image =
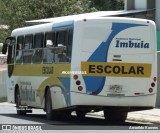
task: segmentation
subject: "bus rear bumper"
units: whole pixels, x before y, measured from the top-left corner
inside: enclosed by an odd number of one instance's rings
[[[155,107],[156,99],[156,94],[141,96],[119,97],[111,97],[103,96],[91,95],[79,93],[73,92],[71,92],[71,106],[75,106],[82,105],[87,106],[85,105],[92,106],[106,106],[127,107],[135,107],[137,108],[142,107],[147,108],[151,108]]]

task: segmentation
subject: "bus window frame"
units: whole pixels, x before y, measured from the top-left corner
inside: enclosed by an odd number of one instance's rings
[[[33,44],[34,44],[32,49],[33,49],[34,52],[32,56],[32,61],[30,61],[34,64],[42,64],[43,62],[43,54],[44,40],[45,36],[44,32],[38,32],[40,33],[35,33],[33,37]],[[40,35],[42,35],[43,38],[42,39],[41,43],[42,43],[40,47],[35,47],[40,45],[35,45],[37,44],[36,41],[36,37]],[[38,57],[37,54],[40,53],[40,54]],[[39,58],[40,57],[42,58]]]
[[[67,50],[66,55],[67,59],[68,57],[69,53],[68,55],[69,51],[69,49],[68,51],[69,47],[69,33],[70,29],[72,32],[71,45],[70,43],[71,47],[70,60],[71,61],[66,61],[66,63],[71,63],[72,55],[73,50],[72,52],[73,46],[73,38],[74,32],[73,27],[69,27],[71,28],[68,28],[68,32],[67,36],[68,34],[68,38],[67,42],[68,40],[67,44],[66,49],[67,47],[66,52]]]
[[[31,49],[34,48],[34,38],[33,34],[28,34],[24,35],[24,43],[23,50]],[[27,37],[30,36],[32,37],[32,42],[31,40],[32,44],[32,48],[30,44],[29,43],[29,48],[25,48],[26,41],[26,37]]]
[[[39,32],[41,33],[35,33],[33,37],[33,45],[34,43],[33,48],[35,49],[39,48],[43,48],[44,46],[45,33],[43,32]],[[39,35],[43,35],[43,41],[41,42],[43,42],[41,46],[42,47],[35,47],[36,45],[36,36],[38,36]]]
[[[63,29],[56,30],[56,42],[55,47],[58,47],[58,44],[62,44],[62,45],[67,46],[63,44],[62,43],[58,43],[58,40],[59,34],[57,33],[66,31],[67,33],[67,38],[66,36],[67,40],[67,42],[65,39],[65,43],[68,43],[68,28],[61,28]]]
[[[15,64],[22,64],[23,63],[23,50],[25,37],[24,35],[21,35],[17,36],[16,44],[15,55]],[[22,58],[21,60],[22,60],[21,62],[17,62],[17,59],[16,59],[18,55],[17,56],[17,51],[19,55],[20,50],[21,52],[22,56],[21,54]],[[22,46],[21,50],[18,45],[19,45],[19,40],[18,42],[19,38],[23,38],[22,43],[22,45],[21,48]],[[17,48],[18,46],[18,50]]]
[[[44,44],[43,48],[44,48],[48,47],[46,45],[46,35],[51,33],[52,34],[52,38],[53,46],[54,48],[56,44],[56,31],[48,31],[50,32],[45,32],[44,39]],[[54,43],[53,40],[53,36],[54,38]]]
[[[66,52],[65,53],[66,58],[65,56],[65,61],[56,61],[55,59],[55,63],[58,64],[64,64],[65,63],[66,64],[71,62],[67,62],[67,53],[68,39],[68,33],[69,29],[74,29],[69,27],[64,27],[62,28],[56,28],[55,33],[57,34],[55,35],[56,37],[55,50],[61,47],[60,45],[62,44],[62,48],[63,46],[67,47],[65,49]],[[66,32],[67,35],[65,37],[65,41],[64,39],[65,43],[64,44],[60,43],[58,43],[59,32]]]
[[[21,36],[17,36],[16,46],[16,50],[19,50],[20,50],[19,48],[17,49],[18,45],[18,39],[22,37],[23,37],[23,39],[22,43],[23,41],[22,46],[21,51],[22,49],[23,51],[24,42],[25,38],[24,35],[19,35]]]
[[[25,51],[32,51],[34,47],[34,35],[32,34],[28,34],[24,35],[24,40],[23,53],[23,57],[22,55],[23,61],[22,59],[23,64],[32,64],[32,58],[32,56],[30,60],[31,60],[30,62],[28,62],[24,61],[24,55]],[[29,42],[29,48],[25,48],[26,38],[26,37],[30,36],[31,36],[32,41],[31,39],[32,47]],[[33,57],[33,52],[32,55]]]
[[[55,51],[54,53],[55,49],[56,37],[56,32],[54,31],[47,31],[49,32],[45,32],[44,40],[43,55],[43,64],[48,64],[55,63]],[[47,39],[46,41],[47,37],[47,34],[51,34],[51,40],[52,38],[51,42],[52,40],[52,45],[47,45]],[[51,57],[50,59],[52,60],[50,61],[48,60],[47,62],[48,57]],[[47,54],[46,55],[47,48],[49,53]],[[50,52],[50,56],[49,55]]]

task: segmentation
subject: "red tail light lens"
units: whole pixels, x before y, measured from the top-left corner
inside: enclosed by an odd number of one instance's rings
[[[151,87],[155,87],[155,83],[152,82],[151,85]]]
[[[157,81],[157,77],[155,77],[152,79],[156,82]]]
[[[83,89],[82,85],[81,87],[80,85],[78,88],[79,91],[82,91]]]
[[[149,92],[152,93],[153,91],[153,89],[151,88],[149,88]]]
[[[74,78],[76,81],[78,79],[78,75],[74,75],[73,79]]]
[[[76,85],[80,85],[82,83],[79,81],[80,80],[76,81]]]

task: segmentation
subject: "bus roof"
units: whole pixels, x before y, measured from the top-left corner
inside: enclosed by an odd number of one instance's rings
[[[83,20],[86,19],[86,17],[80,16],[82,17],[73,18],[71,17],[70,19],[64,18],[66,17],[61,17],[61,19],[56,19],[58,20],[48,23],[50,22],[46,23],[43,23],[38,25],[34,25],[20,28],[18,28],[12,31],[12,36],[23,35],[38,33],[47,32],[52,30],[53,29],[65,27],[69,27],[74,24],[72,23],[75,21]],[[119,19],[123,20],[121,19],[129,19],[124,17],[123,18],[121,17],[122,18],[114,16],[113,17],[109,16],[111,17],[108,16],[107,18],[103,17],[93,16],[92,17],[88,17],[87,19],[113,19],[113,18],[117,20]],[[138,18],[129,18],[135,20]],[[144,21],[144,19],[141,19],[141,21]]]
[[[48,32],[52,30],[53,29],[67,27],[71,27],[73,24],[74,20],[64,20],[66,21],[61,20],[59,21],[48,23],[42,24],[29,26],[15,29],[13,30],[11,36],[24,35],[38,33]]]
[[[52,29],[53,23],[46,23],[48,24],[44,24],[31,26],[26,27],[18,28],[14,30],[13,30],[11,35],[14,36],[22,34],[25,34],[23,35],[34,33],[36,31],[38,33],[42,32],[49,31]]]
[[[125,11],[127,10],[111,11],[102,11],[90,13],[79,14],[77,15],[73,15],[58,17],[43,19],[36,20],[26,21],[27,24],[30,25],[45,23],[60,21],[71,20],[75,20],[81,18],[85,18],[87,19],[93,17],[102,17],[117,16],[121,16],[126,15],[124,16],[131,15],[132,15],[140,13],[146,13],[146,11],[151,11],[154,9],[150,9],[146,10],[133,10]]]

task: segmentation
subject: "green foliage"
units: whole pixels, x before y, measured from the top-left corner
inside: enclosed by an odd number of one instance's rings
[[[98,11],[93,7],[90,7],[91,1],[87,0],[0,0],[0,16],[1,20],[0,21],[0,25],[2,24],[10,26],[8,30],[5,30],[6,33],[5,36],[8,32],[8,36],[10,34],[12,30],[18,27],[22,27],[26,25],[25,21],[30,20],[40,19],[53,17],[70,15],[71,14],[78,14],[86,12]],[[4,34],[4,32],[0,31],[0,41],[3,38]]]
[[[9,25],[11,29],[14,29],[16,27],[21,27],[25,25],[25,21],[29,20],[47,18],[61,16],[73,14],[77,14],[87,12],[95,11],[95,9],[93,8],[88,8],[91,2],[86,0],[4,0],[0,0],[0,18],[2,18],[6,25]]]
[[[124,4],[123,0],[118,0],[120,1],[116,0],[92,0],[92,7],[93,5],[96,9],[104,11],[108,11],[119,10],[123,10],[124,8]]]
[[[10,29],[5,29],[7,28],[0,27],[0,43],[4,43],[4,39],[10,35],[11,31]]]
[[[12,30],[16,28],[25,26],[26,25],[25,21],[32,20],[48,18],[62,16],[78,14],[83,13],[91,12],[101,10],[116,10],[121,9],[123,5],[123,1],[118,2],[117,0],[0,0],[0,25],[8,25],[10,29],[1,29],[0,27],[0,42],[11,33]]]

